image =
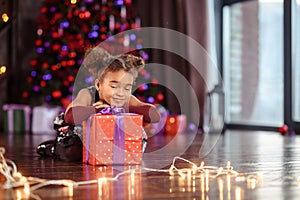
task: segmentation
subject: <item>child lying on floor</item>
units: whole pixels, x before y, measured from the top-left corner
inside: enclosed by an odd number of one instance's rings
[[[144,66],[144,60],[134,55],[127,54],[123,54],[118,56],[109,58],[110,60],[108,66],[98,70],[94,86],[82,89],[74,100],[67,108],[65,113],[62,117],[65,123],[71,125],[80,124],[90,116],[109,106],[122,107],[128,112],[135,113],[142,115],[145,123],[154,123],[160,121],[160,114],[154,105],[142,102],[132,95],[132,87],[138,75],[138,73]],[[67,138],[59,137],[52,143],[48,141],[38,146],[37,152],[41,155],[50,156],[70,161],[76,160],[80,160],[82,155],[82,143],[80,139],[80,135],[75,134]]]

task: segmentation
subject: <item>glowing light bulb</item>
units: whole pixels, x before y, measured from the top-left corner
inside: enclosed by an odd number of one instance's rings
[[[3,22],[8,22],[9,18],[7,14],[8,13],[4,13],[3,12],[2,17]]]
[[[6,71],[6,66],[4,65],[0,67],[0,74],[4,74]]]
[[[193,166],[192,169],[193,179],[195,179],[195,176],[197,172],[197,166]]]
[[[242,176],[238,177],[236,177],[235,181],[238,182],[244,182],[246,179],[246,177]]]
[[[204,162],[202,161],[199,168],[202,169],[204,168]]]
[[[220,167],[218,170],[218,174],[221,174],[223,171],[223,167]]]
[[[30,194],[30,185],[27,181],[24,185],[24,192],[28,197]]]
[[[247,187],[250,189],[255,189],[257,185],[257,180],[255,178],[251,177],[247,179]]]
[[[13,175],[18,178],[22,178],[22,174],[19,172],[15,172]]]
[[[227,163],[227,168],[228,172],[231,171],[231,164],[229,160]]]
[[[175,122],[175,118],[173,117],[172,116],[169,120],[170,123],[174,123]]]
[[[182,179],[185,179],[186,176],[185,175],[182,171],[178,171],[178,172]]]

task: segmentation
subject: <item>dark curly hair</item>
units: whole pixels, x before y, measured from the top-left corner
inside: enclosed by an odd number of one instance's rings
[[[83,62],[83,66],[88,69],[94,68],[98,71],[108,66],[110,63],[112,55],[100,46],[95,46],[97,47],[91,47],[87,49],[85,53]]]
[[[135,79],[136,79],[140,70],[143,69],[145,64],[143,59],[139,57],[129,54],[119,54],[121,55],[113,56],[111,57],[110,64],[106,67],[101,70],[99,70],[98,75],[99,80],[102,81],[105,76],[108,72],[113,72],[121,70],[123,70],[132,74],[134,78]]]

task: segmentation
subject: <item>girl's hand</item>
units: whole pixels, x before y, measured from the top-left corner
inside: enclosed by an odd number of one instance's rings
[[[102,109],[108,107],[109,107],[109,105],[100,100],[100,101],[95,102],[93,105],[97,110]]]

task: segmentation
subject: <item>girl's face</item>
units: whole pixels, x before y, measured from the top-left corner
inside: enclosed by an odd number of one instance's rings
[[[101,83],[97,78],[95,84],[97,89],[99,93],[100,99],[103,100],[109,104],[114,106],[121,107],[128,103],[130,99],[134,80],[133,76],[129,73],[124,71],[125,70],[118,70],[120,71],[111,72],[107,72]]]

